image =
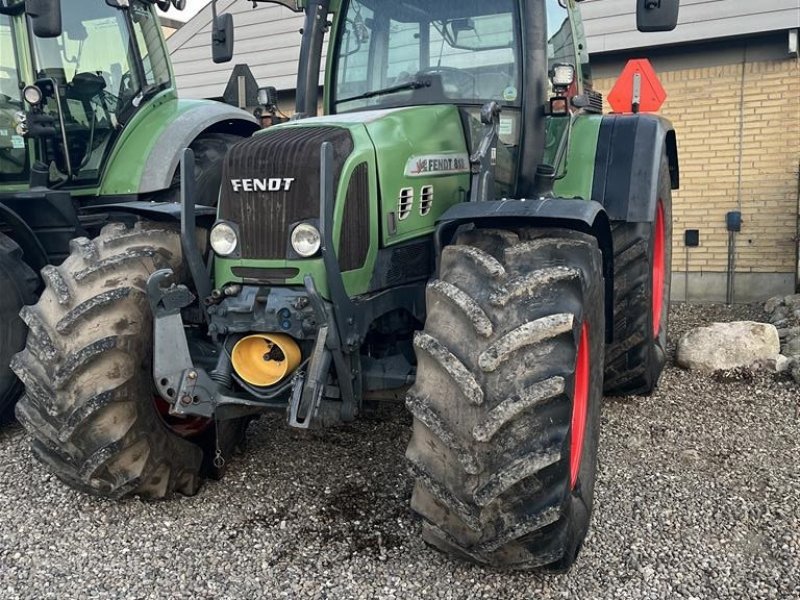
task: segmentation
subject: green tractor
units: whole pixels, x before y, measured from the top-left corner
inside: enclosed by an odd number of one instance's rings
[[[600,95],[593,91],[580,15],[573,0],[311,0],[279,3],[305,13],[295,118],[234,145],[226,155],[216,221],[206,236],[198,233],[191,149],[183,152],[182,234],[150,221],[107,226],[97,239],[74,242],[69,259],[47,272],[47,286],[39,302],[22,313],[31,330],[26,348],[12,363],[28,389],[16,412],[32,436],[34,452],[57,476],[75,488],[107,497],[194,494],[203,476],[218,474],[249,420],[267,411],[284,412],[292,428],[321,428],[355,420],[372,402],[403,397],[415,423],[407,454],[415,482],[411,506],[422,519],[424,540],[450,555],[497,567],[567,569],[574,561],[589,528],[595,480],[602,393],[650,393],[664,365],[670,280],[671,190],[679,186],[676,136],[668,121],[647,114],[603,115]],[[670,30],[677,21],[678,2],[639,2],[639,29]],[[329,38],[322,116],[316,117],[324,36]]]
[[[6,291],[0,304],[0,412],[5,412],[17,398],[21,386],[8,365],[13,355],[23,349],[27,328],[18,315],[22,306],[36,302],[41,285],[40,270],[45,281],[70,252],[70,244],[79,244],[82,238],[97,236],[104,224],[146,217],[153,220],[179,222],[179,152],[188,145],[195,151],[198,204],[215,205],[226,149],[258,128],[252,116],[222,103],[179,100],[154,2],[98,0],[0,0],[0,287]]]

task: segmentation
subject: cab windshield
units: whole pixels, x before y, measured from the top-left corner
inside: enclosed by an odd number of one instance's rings
[[[10,17],[6,15],[0,15],[0,73],[0,182],[7,181],[11,182],[26,181],[28,177],[28,155],[24,138],[16,133],[16,123],[17,115],[23,109],[20,87],[20,72],[17,52],[14,45],[13,24]]]
[[[506,106],[518,106],[520,101],[519,36],[516,27],[516,2],[512,0],[436,0],[352,0],[347,3],[345,24],[340,28],[337,46],[336,76],[333,103],[336,112],[414,104],[449,103],[480,105],[496,99]]]

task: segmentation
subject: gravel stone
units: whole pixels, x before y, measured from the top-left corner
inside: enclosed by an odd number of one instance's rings
[[[382,409],[379,415],[344,428],[318,433],[291,431],[277,415],[264,418],[252,427],[248,450],[232,460],[225,479],[207,483],[196,497],[148,503],[133,499],[115,503],[71,491],[33,460],[24,431],[16,424],[0,425],[0,599],[195,599],[530,599],[623,600],[800,599],[800,478],[797,467],[800,394],[788,374],[740,373],[721,376],[690,372],[669,366],[655,395],[605,401],[594,522],[580,559],[569,575],[505,573],[455,562],[426,547],[419,537],[420,525],[407,509],[411,486],[403,457],[411,423],[402,406]],[[675,306],[672,339],[710,322],[764,319],[760,307]]]

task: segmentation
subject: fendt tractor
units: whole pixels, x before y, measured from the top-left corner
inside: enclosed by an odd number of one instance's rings
[[[137,223],[111,223],[94,239],[77,239],[63,264],[45,269],[46,288],[37,304],[22,311],[30,330],[26,348],[12,363],[27,389],[16,413],[33,437],[33,451],[57,476],[75,488],[102,496],[194,494],[205,476],[219,475],[249,420],[267,411],[284,412],[291,427],[310,429],[352,422],[374,402],[403,397],[415,423],[407,454],[415,482],[410,506],[422,519],[424,540],[453,556],[497,567],[565,570],[574,562],[590,525],[603,393],[650,393],[663,367],[669,299],[672,192],[679,180],[676,136],[668,120],[645,114],[602,115],[602,97],[592,89],[585,37],[575,0],[309,0],[277,3],[304,13],[295,118],[235,144],[225,156],[216,220],[204,236],[196,205],[204,191],[194,185],[192,150],[182,152],[181,233],[145,215]],[[638,27],[644,31],[670,30],[677,23],[678,1],[638,0]],[[329,40],[323,102],[324,116],[318,116],[320,70],[326,34]],[[214,30],[225,30],[221,15]]]
[[[179,152],[188,145],[196,153],[197,201],[204,205],[215,205],[226,149],[258,128],[252,115],[218,102],[178,100],[168,55],[155,7],[170,8],[170,1],[116,0],[0,0],[0,290],[0,412],[5,412],[16,399],[21,386],[8,366],[12,356],[23,348],[27,329],[18,315],[23,305],[35,302],[41,285],[37,272],[46,280],[52,277],[53,267],[70,255],[70,242],[97,235],[108,222],[130,222],[143,216],[156,221],[179,220]],[[174,0],[175,7],[182,8],[185,1]]]

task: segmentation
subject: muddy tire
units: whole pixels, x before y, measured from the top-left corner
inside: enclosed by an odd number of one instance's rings
[[[415,337],[418,366],[417,381],[408,394],[407,406],[414,417],[413,434],[406,453],[416,480],[410,506],[423,518],[423,539],[438,549],[471,562],[513,569],[545,568],[556,571],[567,570],[575,560],[587,532],[592,508],[598,444],[604,344],[602,257],[595,238],[569,230],[549,229],[520,231],[476,230],[462,234],[443,252],[439,277],[427,287],[428,317],[424,330]]]
[[[667,158],[664,152],[661,163],[656,210],[651,223],[616,223],[612,231],[615,255],[614,276],[614,343],[606,350],[605,391],[606,395],[649,395],[655,390],[666,362],[666,358],[670,296],[672,240],[672,219],[671,182]]]
[[[10,368],[11,358],[24,347],[27,334],[27,327],[18,314],[24,305],[34,303],[39,280],[34,271],[24,262],[22,252],[18,245],[5,235],[0,234],[0,300],[0,420],[11,413],[11,409],[22,391],[22,384]]]
[[[96,240],[83,238],[72,241],[70,257],[59,267],[46,267],[42,272],[46,287],[37,305],[24,308],[21,314],[30,331],[25,349],[13,359],[12,367],[27,388],[15,411],[18,419],[31,435],[33,452],[53,473],[73,488],[97,495],[116,498],[129,494],[158,499],[175,492],[191,495],[197,491],[203,454],[201,447],[171,432],[160,417],[153,399],[153,384],[151,376],[152,318],[145,291],[147,277],[156,270],[169,267],[181,272],[182,256],[179,235],[156,225],[137,224],[132,230],[118,224],[107,225]]]

